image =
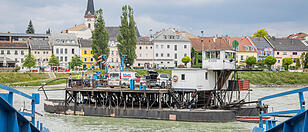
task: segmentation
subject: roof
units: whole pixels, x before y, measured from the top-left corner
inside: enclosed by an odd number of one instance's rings
[[[308,36],[308,34],[300,32],[301,33],[292,34],[285,38],[288,39],[297,39],[304,40],[304,37]]]
[[[269,39],[270,43],[274,46],[275,50],[280,51],[308,51],[308,46],[307,46],[298,39],[288,39],[276,38],[273,38]]]
[[[172,28],[166,30],[164,29],[160,31],[155,33],[154,36],[153,41],[162,41],[167,42],[165,41],[180,42],[189,42],[189,39],[185,36],[186,34],[182,32],[179,32],[174,29],[170,29]]]
[[[251,42],[248,38],[249,37],[231,37],[227,38],[227,40],[229,44],[230,47],[232,47],[233,40],[234,42],[235,40],[239,42],[239,44],[238,51],[243,52],[256,52],[257,50],[254,44],[252,43]]]
[[[143,44],[147,45],[151,44],[152,46],[153,42],[153,41],[150,40],[150,37],[146,36],[142,37],[139,37],[138,40],[137,44],[140,44],[138,45]]]
[[[74,27],[66,29],[66,30],[71,31],[84,31],[88,29],[89,29],[85,24],[82,24],[78,25]],[[65,33],[67,31],[64,30],[61,32]]]
[[[88,0],[87,9],[85,13],[85,16],[89,15],[94,16],[95,14],[94,5],[93,0]]]
[[[0,49],[28,49],[28,45],[26,43],[22,43],[18,42],[20,43],[0,43]]]
[[[79,40],[81,48],[91,48],[92,40],[88,39],[81,39]]]
[[[33,34],[19,33],[0,33],[0,36],[11,36],[26,37],[41,37],[46,38],[50,36],[51,35],[45,34]]]
[[[250,38],[254,44],[258,49],[273,48],[271,45],[265,38],[261,37],[259,38]]]
[[[59,33],[55,33],[51,35],[50,40],[51,44],[54,45],[58,45],[73,46],[78,45],[77,38],[74,34],[65,33],[63,34]]]
[[[199,37],[195,38],[190,38],[191,43],[193,48],[197,51],[206,50],[231,50],[233,49],[229,46],[224,38],[220,38],[206,37]],[[202,41],[201,43],[201,39],[203,41],[203,42]],[[203,45],[202,47],[202,43],[203,43]]]
[[[31,49],[36,50],[51,50],[52,49],[50,45],[49,46],[49,41],[47,40],[31,40],[27,43],[30,45]]]

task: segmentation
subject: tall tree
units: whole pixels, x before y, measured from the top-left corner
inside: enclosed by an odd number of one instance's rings
[[[194,48],[192,46],[191,51],[191,64],[193,65],[197,63],[195,63],[196,57],[196,52]]]
[[[264,60],[264,62],[268,67],[271,71],[271,66],[275,64],[277,60],[276,59],[275,57],[271,56],[267,56]]]
[[[304,68],[305,64],[305,52],[303,52],[300,57],[300,63],[302,68]]]
[[[295,61],[296,65],[296,69],[300,68],[301,66],[300,59],[296,59],[296,63]]]
[[[48,62],[49,66],[59,66],[60,64],[59,59],[53,54],[52,53],[51,57]]]
[[[91,45],[93,53],[93,56],[97,61],[99,56],[104,54],[107,58],[108,57],[110,50],[108,46],[109,39],[109,35],[106,28],[105,27],[105,23],[103,17],[103,13],[102,9],[98,9],[100,10],[96,11],[96,20],[94,26],[94,30],[92,34],[92,43]]]
[[[26,57],[25,61],[24,61],[22,66],[24,67],[31,68],[35,66],[36,64],[36,60],[33,55],[32,55],[30,51],[29,51],[28,55],[25,55],[25,59]]]
[[[80,66],[82,65],[82,61],[79,56],[75,55],[72,59],[70,63],[69,61],[69,64],[70,68],[74,69],[75,67]]]
[[[27,34],[34,34],[35,32],[31,19],[30,21],[26,31]]]
[[[289,67],[289,64],[290,66],[293,62],[294,61],[290,58],[283,58],[282,61],[282,65],[287,71]]]
[[[264,37],[268,38],[269,36],[267,31],[265,30],[267,29],[258,29],[257,32],[253,33],[253,37]]]
[[[306,53],[305,56],[304,64],[304,68],[308,68],[308,53]]]
[[[46,31],[46,34],[51,34],[51,31],[49,27]]]
[[[119,44],[117,45],[120,57],[122,58],[123,55],[127,55],[127,59],[126,63],[133,66],[134,60],[137,57],[135,52],[137,40],[136,29],[136,24],[134,20],[133,9],[128,5],[126,5],[122,7],[122,12],[120,29],[120,33],[117,37]]]

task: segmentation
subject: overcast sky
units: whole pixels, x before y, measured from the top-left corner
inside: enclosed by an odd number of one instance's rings
[[[260,28],[265,28],[269,31],[270,35],[277,36],[286,36],[292,33],[299,32],[308,32],[308,0],[94,0],[95,9],[102,8],[105,21],[107,26],[118,26],[120,23],[121,7],[126,4],[131,5],[135,11],[135,19],[138,27],[142,35],[148,35],[150,28],[155,32],[165,28],[175,28],[181,31],[186,31],[198,36],[201,30],[205,30],[205,36],[222,35],[241,36],[246,35],[250,35]],[[87,0],[0,0],[1,19],[0,24],[0,32],[25,32],[27,26],[30,18],[33,22],[36,33],[45,33],[46,29],[51,28],[52,32],[59,32],[64,29],[83,23],[83,16],[86,9]]]

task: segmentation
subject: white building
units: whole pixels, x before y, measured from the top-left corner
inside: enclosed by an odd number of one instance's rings
[[[191,49],[191,43],[189,39],[185,37],[185,33],[179,32],[173,29],[169,29],[167,30],[163,30],[155,34],[154,35],[153,41],[154,47],[154,64],[155,64],[159,67],[177,67],[178,65],[183,64],[181,60],[182,60],[182,58],[186,56],[190,57]],[[187,67],[191,67],[190,61],[187,65]]]
[[[0,43],[0,67],[13,67],[18,66],[22,68],[23,69],[22,65],[25,59],[25,56],[28,55],[29,51],[29,47],[27,44],[27,43],[20,42],[18,43]]]
[[[58,58],[60,62],[60,66],[67,68],[69,66],[69,62],[71,62],[73,56],[74,57],[75,55],[79,55],[79,46],[78,41],[76,36],[72,34],[52,34],[50,38],[50,41],[53,48],[53,52],[56,57],[58,57]]]
[[[34,56],[36,60],[36,66],[41,67],[39,68],[44,69],[48,67],[48,62],[52,54],[52,49],[49,43],[49,40],[33,40],[31,39],[28,43],[30,47],[31,51],[31,54],[34,55]]]
[[[154,59],[154,46],[152,41],[150,41],[150,37],[140,37],[136,45],[136,53],[137,57],[134,62],[133,67],[138,68],[146,68],[153,67]]]

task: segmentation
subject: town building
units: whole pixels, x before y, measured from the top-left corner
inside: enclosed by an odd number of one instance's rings
[[[95,61],[95,58],[93,56],[92,48],[91,46],[92,40],[80,39],[79,41],[80,45],[79,54],[80,57],[83,62],[82,65],[83,69],[90,68],[91,68],[91,67]]]
[[[2,42],[1,44],[0,42],[0,67],[13,67],[18,66],[22,68],[20,69],[24,69],[22,66],[23,63],[25,59],[29,52],[29,45],[28,47],[27,43],[21,42],[17,43],[13,42],[15,43],[9,42],[11,43],[6,43]]]
[[[256,47],[257,49],[257,62],[258,60],[262,60],[264,59],[268,56],[274,56],[274,49],[270,42],[269,42],[267,38],[263,37],[256,38],[252,38],[248,37]]]
[[[300,58],[301,54],[304,52],[308,53],[308,46],[305,45],[301,40],[297,39],[288,39],[276,38],[272,38],[268,41],[273,45],[275,50],[274,55],[274,56],[277,60],[276,64],[274,66],[275,68],[279,68],[282,67],[282,59],[285,58],[292,58],[293,60],[293,64],[291,64],[291,66],[295,66],[296,64],[296,60]]]
[[[74,34],[62,34],[56,33],[58,34],[52,34],[50,38],[50,40],[53,50],[54,55],[58,58],[60,62],[60,66],[65,68],[69,67],[69,63],[75,55],[79,55],[79,46],[77,38]]]
[[[28,42],[28,44],[30,48],[31,54],[34,55],[34,56],[36,60],[36,66],[40,68],[41,71],[43,71],[49,67],[48,64],[48,62],[52,54],[52,48],[49,42],[49,40],[34,40],[30,39]]]
[[[133,67],[136,68],[149,68],[153,67],[154,59],[154,45],[152,41],[150,41],[150,37],[140,37],[136,45],[136,53],[137,57],[134,62]]]
[[[16,43],[20,42],[25,43],[29,40],[30,37],[33,40],[48,40],[49,35],[47,34],[34,34],[18,33],[0,33],[0,43]]]
[[[239,44],[237,48],[236,49],[237,55],[236,59],[237,58],[238,65],[242,65],[243,63],[245,66],[245,60],[249,57],[253,56],[257,58],[257,49],[256,47],[252,42],[249,37],[228,37],[230,38],[226,38],[226,39],[229,44],[231,48],[232,46],[233,41],[238,41]]]
[[[190,55],[191,51],[191,43],[189,39],[185,37],[185,33],[178,32],[174,29],[170,29],[164,30],[163,28],[163,30],[154,34],[152,39],[154,47],[154,64],[158,67],[177,67],[178,65],[185,64],[181,62],[182,58],[186,56],[191,57]],[[187,65],[187,67],[191,67],[190,61]]]

